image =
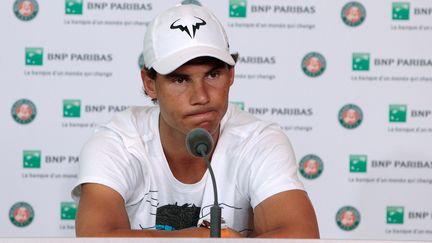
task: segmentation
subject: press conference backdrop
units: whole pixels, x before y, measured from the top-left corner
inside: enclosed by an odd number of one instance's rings
[[[230,101],[245,110],[263,119],[277,122],[291,139],[299,166],[299,176],[304,183],[316,210],[322,239],[432,240],[432,46],[432,2],[427,0],[397,1],[383,0],[333,1],[307,0],[202,0],[201,3],[214,11],[226,28],[232,49],[240,54]],[[0,120],[2,167],[0,171],[0,237],[73,237],[76,207],[69,194],[77,178],[80,149],[98,124],[107,122],[115,114],[133,105],[153,105],[143,93],[139,71],[142,64],[142,40],[147,25],[156,14],[179,2],[150,0],[12,0],[0,2],[1,47]]]

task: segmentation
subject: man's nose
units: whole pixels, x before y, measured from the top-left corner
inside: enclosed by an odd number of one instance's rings
[[[191,95],[191,104],[195,105],[198,104],[205,104],[209,102],[208,85],[206,85],[204,81],[194,81],[192,82]]]

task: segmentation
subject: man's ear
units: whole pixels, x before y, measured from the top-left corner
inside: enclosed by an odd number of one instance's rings
[[[235,69],[233,65],[229,70],[230,70],[230,86],[233,84],[234,80],[235,73]]]
[[[147,95],[152,99],[157,99],[155,84],[155,80],[152,79],[148,76],[147,71],[146,72],[143,68],[141,71],[141,76],[143,84],[144,89]]]

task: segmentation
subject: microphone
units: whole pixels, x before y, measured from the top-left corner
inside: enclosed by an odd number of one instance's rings
[[[205,129],[201,128],[195,128],[190,131],[187,135],[185,141],[187,149],[189,153],[196,157],[203,157],[206,163],[211,176],[212,183],[213,187],[214,197],[214,203],[210,210],[210,237],[221,237],[221,209],[218,203],[218,197],[216,181],[214,175],[208,156],[212,149],[213,145],[213,140],[211,136]]]
[[[206,157],[211,151],[213,144],[213,140],[211,136],[205,129],[201,128],[195,128],[188,133],[186,137],[186,146],[188,150],[189,153],[196,157]]]

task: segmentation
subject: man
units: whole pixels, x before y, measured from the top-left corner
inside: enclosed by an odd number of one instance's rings
[[[145,68],[141,71],[145,93],[159,105],[151,107],[134,107],[114,117],[110,123],[101,127],[84,147],[80,159],[80,175],[78,185],[73,191],[73,196],[79,203],[76,224],[76,236],[209,237],[209,229],[197,226],[210,219],[209,210],[214,201],[212,183],[202,158],[194,157],[186,150],[185,137],[193,128],[202,127],[212,135],[215,145],[209,156],[216,177],[223,220],[228,228],[222,229],[222,237],[278,237],[319,238],[318,227],[312,206],[298,179],[295,158],[289,141],[277,125],[261,121],[229,104],[228,99],[230,87],[233,83],[235,59],[230,55],[228,42],[224,29],[215,16],[203,7],[194,5],[179,5],[158,15],[148,27],[144,40],[144,50]]]

